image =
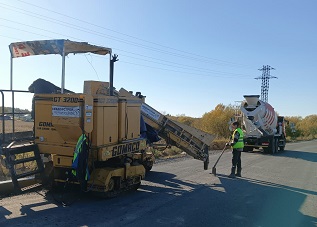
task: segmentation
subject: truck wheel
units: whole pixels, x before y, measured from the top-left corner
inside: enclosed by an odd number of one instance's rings
[[[275,141],[274,137],[270,139],[269,142],[269,149],[271,154],[274,154],[276,150],[275,145]]]
[[[279,149],[279,151],[284,151],[285,147],[286,146],[280,146]]]
[[[285,139],[283,142],[283,145],[279,147],[280,151],[284,151],[285,147]]]
[[[276,153],[278,153],[278,147],[279,149],[278,144],[278,139],[276,139],[278,138],[274,139],[274,143],[275,147],[274,146],[275,152]]]
[[[283,138],[283,142],[282,146],[279,146],[279,151],[284,151],[285,147],[285,138],[283,135],[282,140]]]
[[[244,147],[243,150],[243,152],[252,152],[253,151],[253,147]]]

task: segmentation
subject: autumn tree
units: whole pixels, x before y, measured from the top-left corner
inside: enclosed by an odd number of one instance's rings
[[[235,112],[235,108],[231,105],[226,106],[222,104],[218,104],[215,109],[203,115],[202,118],[194,118],[183,115],[185,114],[174,116],[167,116],[170,118],[177,121],[196,128],[202,130],[206,132],[214,135],[218,138],[226,138],[230,137],[231,133],[229,130],[229,120],[233,117]],[[302,136],[307,138],[305,139],[313,138],[317,138],[317,115],[310,115],[304,118],[297,116],[291,116],[285,117],[286,122],[287,122],[285,127],[287,136],[296,137]],[[291,129],[293,123],[295,131]]]
[[[302,120],[298,123],[298,128],[300,129],[302,136],[306,137],[310,137],[314,138],[317,137],[317,115],[311,115],[307,116]]]
[[[285,130],[287,136],[290,136],[295,138],[300,136],[301,135],[301,131],[298,126],[299,126],[299,121],[300,123],[303,119],[302,117],[298,116],[290,116],[292,117],[286,116],[285,119],[286,123]],[[292,128],[293,127],[295,128]]]
[[[203,130],[201,126],[201,118],[195,118],[187,116],[184,114],[180,114],[182,115],[173,116],[169,115],[167,116],[169,119],[177,121],[187,125],[198,129]]]
[[[178,115],[175,117],[176,116],[171,116],[170,119],[175,120],[182,123],[187,125],[189,126],[193,126],[194,121],[196,121],[196,118],[191,117],[187,116],[186,117],[183,113],[182,115]]]
[[[201,130],[205,131],[216,136],[218,138],[227,138],[232,134],[229,130],[229,125],[228,123],[231,117],[234,116],[234,110],[233,106],[229,105],[230,106],[226,106],[222,104],[218,104],[215,108],[215,109],[209,112],[204,114],[200,122],[200,126]]]

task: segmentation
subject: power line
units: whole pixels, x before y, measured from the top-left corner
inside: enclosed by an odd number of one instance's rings
[[[84,54],[85,57],[87,61],[91,66],[95,73],[99,81],[100,81],[99,76],[91,61],[88,60],[87,55],[87,54]],[[90,54],[88,54],[88,55],[92,58]]]
[[[134,65],[146,67],[151,68],[167,71],[175,72],[185,74],[197,75],[200,76],[211,77],[228,78],[235,78],[237,77],[231,76],[218,76],[206,74],[193,73],[180,71],[175,70],[167,69],[156,67],[149,66],[141,64],[128,62],[120,60],[120,62]]]
[[[139,66],[156,69],[160,70],[173,72],[185,74],[200,76],[209,77],[229,78],[236,78],[236,76],[219,76],[207,74],[196,73],[180,71],[169,69],[168,69],[141,64],[129,62],[122,60],[120,60],[120,63],[122,63]],[[11,27],[5,26],[6,27],[25,32],[37,35],[44,36],[44,35],[39,34],[20,29],[16,29]],[[99,78],[98,74],[95,69],[92,65],[90,61],[88,60],[86,56],[85,55],[87,62],[91,65],[97,76]],[[15,37],[11,37],[3,35],[0,34],[0,36],[5,37],[10,39],[14,39],[18,40],[23,41]],[[221,75],[225,75],[226,74],[225,72],[217,71],[213,73],[216,74]],[[97,57],[102,58],[101,56],[96,56],[94,55],[93,57]],[[45,37],[52,38],[52,37],[45,36]],[[229,74],[231,74],[232,73],[227,73]],[[91,57],[92,57],[91,55],[89,54]],[[2,26],[1,24],[0,26]],[[233,72],[232,74],[234,74]],[[242,73],[241,75],[243,75]]]
[[[186,65],[182,64],[175,63],[167,61],[164,61],[172,64],[170,64],[162,63],[145,59],[134,57],[128,56],[129,55],[119,54],[122,56],[127,56],[136,59],[142,60],[143,61],[152,62],[152,63],[164,65],[178,68],[183,69],[187,69],[191,70],[193,69],[196,71],[208,73],[212,72],[213,73],[221,74],[225,75],[227,74],[234,75],[242,77],[251,77],[251,75],[248,75],[236,73],[226,72],[214,70],[205,69],[191,66]]]
[[[12,29],[21,31],[32,34],[48,38],[53,39],[53,37],[37,33],[36,33],[29,31],[17,28],[14,28],[10,26],[2,25],[0,23],[0,26],[5,27],[9,29]],[[24,41],[19,38],[14,38],[21,41]],[[3,36],[2,34],[1,36]]]
[[[115,37],[114,36],[106,35],[102,33],[88,29],[75,25],[65,22],[37,14],[35,14],[41,16],[39,17],[35,16],[33,12],[31,13],[33,14],[22,13],[24,14],[50,22],[56,24],[57,24],[70,28],[80,31],[95,35],[113,40],[131,45],[139,47],[158,52],[171,55],[174,56],[192,60],[201,62],[210,63],[210,60],[202,59],[198,58],[194,58],[191,56],[182,55],[171,52],[166,51],[151,47],[140,44]],[[213,64],[220,65],[224,65],[228,66],[228,62],[227,64],[223,63],[218,63],[212,62]],[[1,19],[9,21],[15,23],[20,23],[14,21],[2,18]],[[22,11],[23,11],[30,12],[25,10],[20,9]],[[8,9],[17,12],[16,8],[16,10]],[[29,25],[23,24],[21,24],[27,26]],[[119,50],[121,49],[115,48]]]
[[[195,75],[207,77],[211,77],[228,78],[235,78],[237,77],[233,75],[239,75],[241,74],[227,73],[219,71],[218,72],[216,71],[212,73],[215,74],[223,75],[230,74],[234,74],[231,76],[218,76],[207,74],[189,72],[179,71],[171,69],[162,68],[158,67],[150,66],[142,64],[129,62],[122,60],[118,61],[121,63],[124,63],[132,65],[141,66],[149,68],[157,69],[167,71],[180,73],[185,74]],[[92,57],[101,58],[103,57],[97,55],[93,55]],[[157,63],[155,64],[159,64],[161,63]],[[238,78],[241,79],[241,77]],[[183,69],[185,69],[184,67]],[[207,71],[206,73],[208,73]],[[242,73],[241,75],[243,75]]]
[[[224,65],[233,65],[237,66],[238,65],[242,66],[241,64],[225,61],[219,59],[211,58],[184,51],[174,48],[165,46],[154,42],[148,41],[120,32],[100,26],[83,20],[66,15],[34,4],[28,3],[20,0],[16,0],[28,5],[31,5],[38,8],[69,18],[95,27],[104,29],[122,35],[145,42],[165,48],[184,53],[190,55],[190,56],[181,55],[176,53],[166,51],[156,48],[151,47],[141,44],[125,40],[114,36],[106,35],[102,33],[94,31],[93,30],[84,28],[85,30],[89,30],[92,35],[92,31],[96,35],[98,34],[117,41],[126,43],[128,44],[137,46],[155,51],[163,53],[167,53],[174,56],[180,57],[203,62],[210,63],[212,59],[212,61],[217,61],[218,63],[213,62],[213,64]],[[26,15],[33,16],[35,15],[33,14],[40,15],[42,20],[46,20],[55,23],[54,21],[58,21],[64,24],[75,26],[71,28],[76,29],[82,30],[83,27],[76,25],[71,24],[64,21],[61,21],[38,14],[19,8],[15,7],[13,11],[19,10],[31,13]],[[7,6],[12,7],[12,6],[6,4],[2,4]],[[54,20],[52,21],[47,19],[48,18]],[[199,57],[194,59],[193,56]],[[247,67],[244,64],[243,67]]]
[[[189,68],[193,68],[197,71],[206,71],[222,75],[228,75],[226,74],[236,75],[241,77],[242,76],[248,77],[249,75],[233,73],[228,72],[224,72],[220,71],[203,69],[196,67],[188,66],[176,63],[170,62],[169,63],[173,64],[180,65],[184,66],[184,67],[177,66],[173,66],[173,65],[156,62],[148,60],[144,60],[150,62],[152,62],[158,64],[166,65],[178,68],[182,68],[186,67],[187,69]],[[60,35],[63,36],[65,36],[63,34],[44,29],[18,22],[2,18],[0,18],[0,19],[5,20],[10,22],[19,24],[25,26],[40,30],[42,31]],[[10,26],[2,25],[0,23],[0,26],[6,27],[10,29],[19,30],[25,32],[42,36],[52,38],[52,37],[47,36],[21,29]],[[81,40],[75,37],[69,37],[74,39],[76,40],[83,41],[85,40]],[[202,75],[201,74],[197,73],[195,73],[194,74],[198,75]],[[174,70],[169,70],[174,72],[176,71]],[[186,73],[188,74],[192,74],[194,73]],[[137,64],[135,65],[139,65],[141,64]],[[169,61],[166,61],[164,62],[168,62]],[[167,70],[165,69],[164,69],[162,70]]]
[[[222,60],[199,55],[174,48],[163,45],[150,41],[145,40],[134,36],[129,35],[125,33],[119,32],[112,29],[106,28],[102,26],[97,25],[83,20],[66,15],[43,7],[20,0],[16,0],[22,2],[25,4],[30,5],[31,5],[38,8],[43,9],[49,12],[52,12],[71,19],[76,20],[80,22],[100,28],[116,33],[122,35],[139,40],[145,42],[149,43],[166,48],[191,55],[196,55],[197,57],[201,57],[206,59],[210,59],[216,61],[233,64],[236,65],[242,65],[240,64]],[[247,66],[250,67],[252,66]]]

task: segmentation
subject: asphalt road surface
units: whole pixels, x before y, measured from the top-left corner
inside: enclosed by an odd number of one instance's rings
[[[288,144],[284,152],[273,155],[264,154],[260,152],[248,153],[242,153],[243,168],[242,173],[242,178],[231,179],[226,176],[230,173],[231,161],[231,152],[225,152],[217,167],[217,176],[211,175],[211,168],[220,153],[211,155],[210,170],[204,171],[202,162],[191,158],[183,158],[157,163],[137,191],[126,193],[112,199],[102,199],[91,196],[77,196],[73,198],[74,203],[65,207],[55,201],[51,194],[43,190],[0,200],[0,226],[139,226],[230,226],[265,226],[272,227],[295,226],[302,227],[317,226],[317,140],[313,141]]]

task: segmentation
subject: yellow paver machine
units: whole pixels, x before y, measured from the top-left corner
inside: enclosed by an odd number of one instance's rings
[[[112,49],[81,42],[75,42],[67,40],[43,40],[35,41],[12,43],[10,47],[12,58],[46,54],[59,54],[63,57],[61,87],[59,91],[55,88],[45,88],[44,80],[40,80],[40,86],[33,83],[28,89],[34,93],[32,115],[34,119],[34,131],[32,140],[19,142],[12,139],[8,141],[3,137],[0,152],[0,157],[10,171],[13,183],[16,189],[20,189],[18,179],[24,177],[36,174],[41,176],[41,181],[48,181],[55,185],[68,183],[80,185],[82,189],[101,193],[108,196],[130,188],[138,188],[147,171],[151,170],[154,162],[154,155],[146,149],[150,142],[146,135],[147,128],[159,132],[158,135],[170,141],[195,158],[204,161],[204,169],[208,168],[209,159],[208,150],[214,136],[188,126],[170,120],[156,111],[145,103],[145,98],[139,91],[135,95],[122,88],[118,91],[113,88],[113,70],[114,64],[117,60],[117,55],[112,55]],[[109,82],[93,81],[84,81],[83,93],[74,93],[65,89],[65,56],[71,53],[92,53],[102,55],[110,55],[110,71]],[[17,173],[15,165],[32,161],[37,163],[37,168],[29,172]],[[19,157],[19,154],[33,152],[33,155],[23,158]]]

